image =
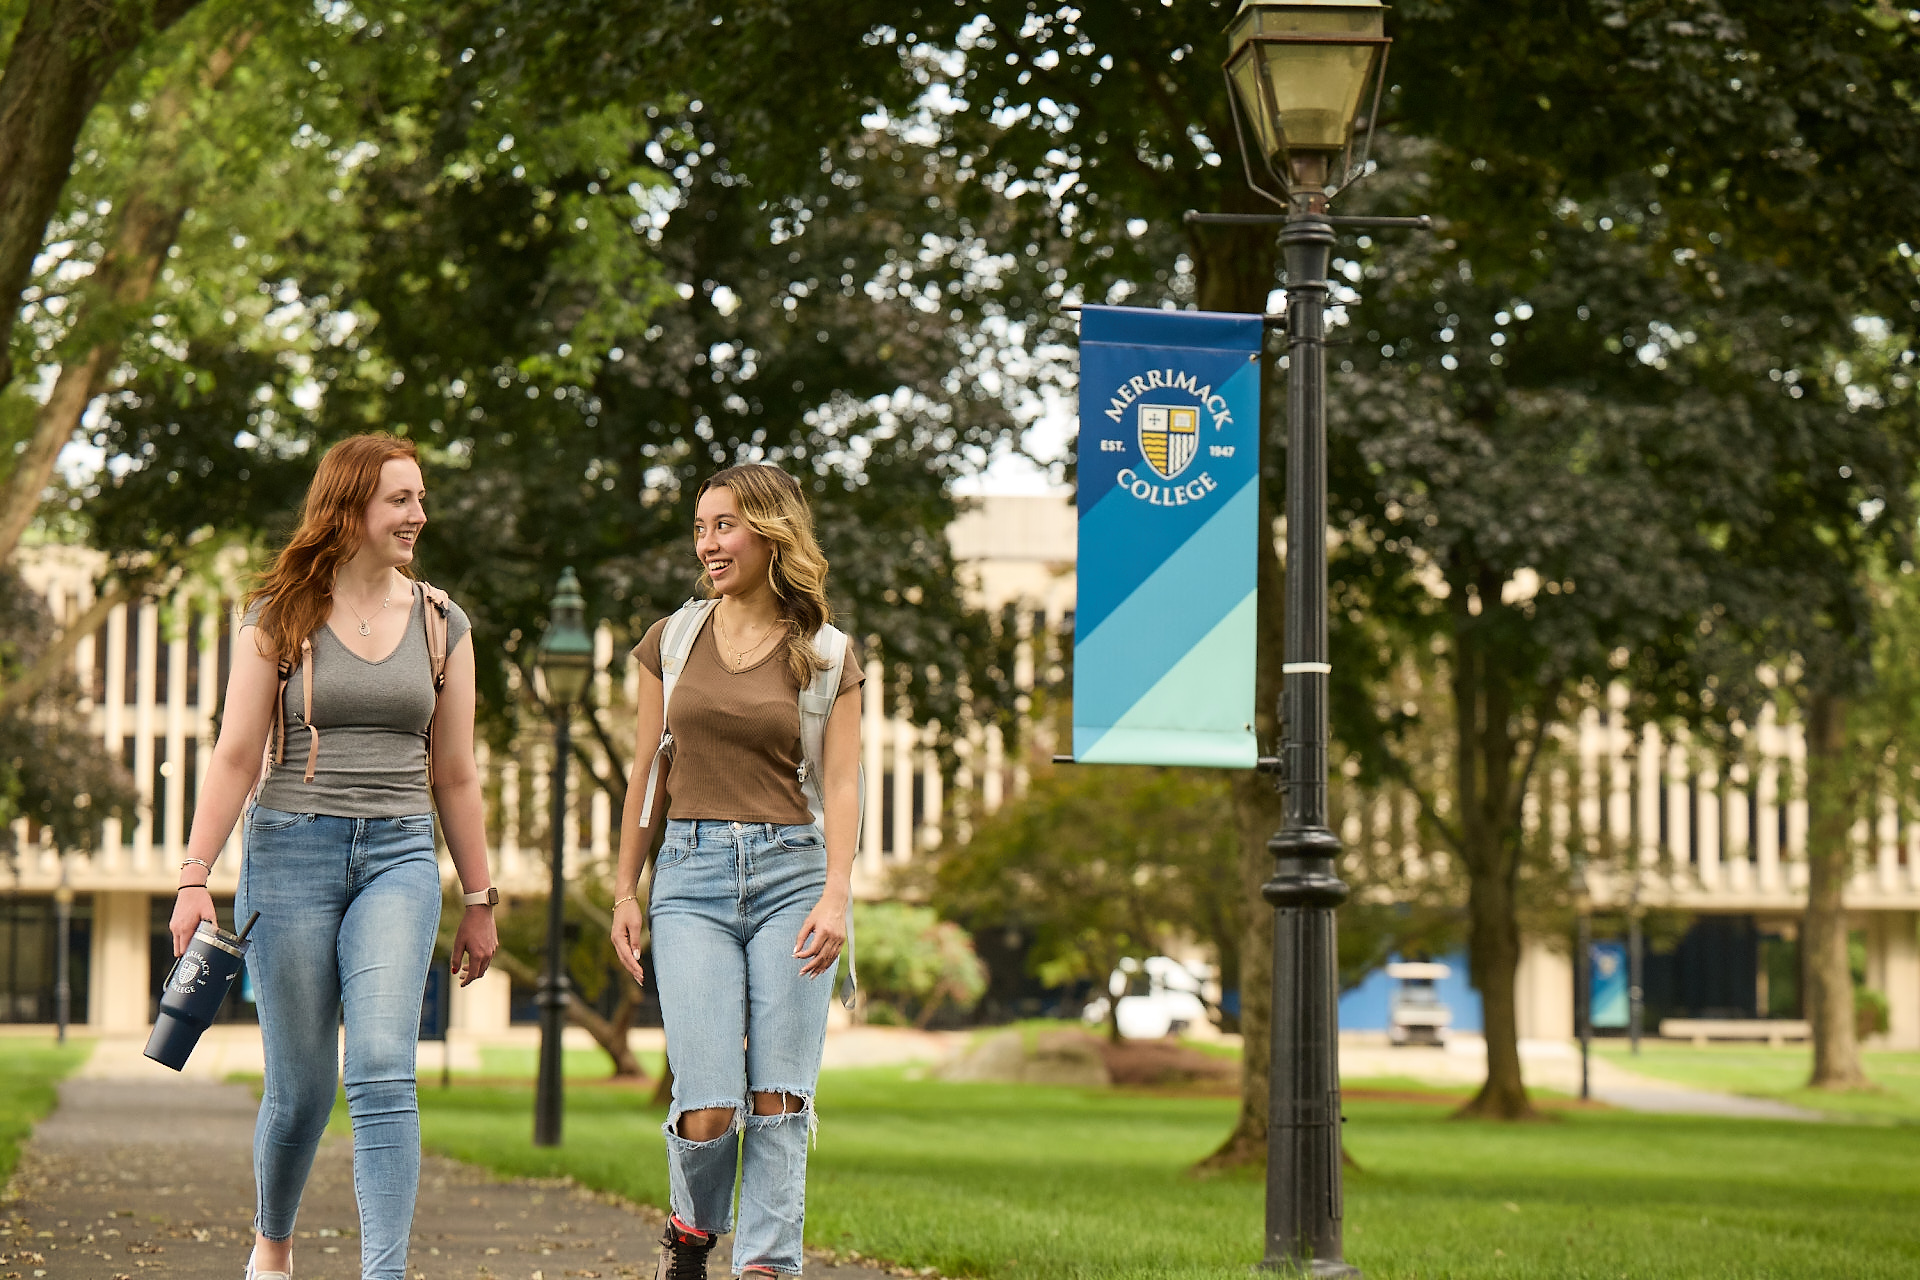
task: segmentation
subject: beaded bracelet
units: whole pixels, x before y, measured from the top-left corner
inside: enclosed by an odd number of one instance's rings
[[[612,905],[612,909],[616,910],[621,905],[626,902],[637,902],[637,895],[630,895],[616,899]]]

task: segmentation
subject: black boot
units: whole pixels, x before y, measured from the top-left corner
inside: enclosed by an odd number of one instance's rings
[[[655,1280],[706,1280],[706,1259],[717,1243],[717,1235],[697,1231],[684,1225],[677,1217],[670,1215],[661,1240],[662,1250]]]

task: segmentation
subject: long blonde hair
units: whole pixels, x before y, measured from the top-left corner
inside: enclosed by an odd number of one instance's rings
[[[788,630],[788,664],[798,684],[804,688],[826,664],[813,645],[812,638],[833,616],[825,589],[829,565],[817,541],[810,507],[798,482],[779,468],[763,464],[743,464],[717,472],[703,483],[695,499],[718,487],[730,490],[747,527],[773,544],[769,576],[781,620]],[[703,571],[698,584],[702,593],[710,597],[717,594],[709,576]]]

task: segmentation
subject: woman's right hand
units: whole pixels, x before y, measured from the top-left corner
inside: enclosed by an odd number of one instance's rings
[[[623,967],[644,987],[645,976],[640,957],[646,941],[644,917],[637,900],[629,899],[614,907],[611,937],[616,955]]]
[[[218,927],[217,916],[210,892],[203,886],[190,886],[179,889],[169,927],[173,940],[175,957],[182,955],[188,946],[201,921],[211,921]]]

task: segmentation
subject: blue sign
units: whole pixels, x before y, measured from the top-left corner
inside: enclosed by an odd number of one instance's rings
[[[1253,728],[1257,559],[1260,356],[1264,325],[1260,316],[1088,306],[1081,312],[1078,585],[1075,619],[1074,756],[1078,762],[1255,767],[1258,753]]]
[[[1627,948],[1625,942],[1594,942],[1590,948],[1590,996],[1589,1015],[1590,1025],[1596,1028],[1616,1029],[1628,1027],[1630,1009]]]

